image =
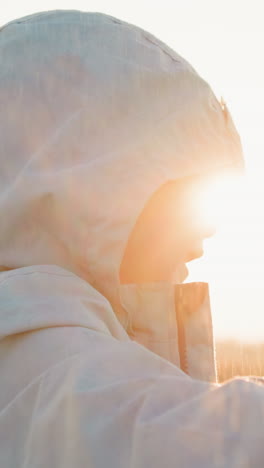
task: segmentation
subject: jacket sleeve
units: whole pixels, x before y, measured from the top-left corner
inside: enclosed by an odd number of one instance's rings
[[[176,367],[134,342],[122,342],[102,333],[76,327],[76,340],[83,343],[79,351],[47,370],[16,398],[6,412],[7,422],[5,433],[6,445],[1,435],[3,446],[1,466],[9,466],[7,462],[9,456],[7,447],[15,448],[21,463],[13,466],[48,468],[126,468],[166,467],[225,468],[263,468],[264,452],[264,386],[242,379],[232,380],[221,386],[192,379]],[[7,427],[16,428],[9,431]]]

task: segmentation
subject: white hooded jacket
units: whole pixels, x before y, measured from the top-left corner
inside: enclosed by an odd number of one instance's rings
[[[128,467],[263,467],[264,387],[246,379],[233,380],[222,386],[207,381],[215,381],[214,351],[207,285],[158,283],[119,286],[119,269],[126,243],[137,218],[151,195],[164,183],[186,176],[220,171],[228,167],[239,168],[243,163],[240,141],[227,108],[219,103],[209,87],[183,58],[146,31],[107,15],[74,11],[53,11],[32,15],[9,23],[0,30],[0,93],[1,99],[0,118],[1,162],[0,185],[0,263],[2,271],[0,275],[0,466],[6,468],[64,467],[119,468]],[[180,311],[179,302],[190,287],[193,291],[194,303]]]

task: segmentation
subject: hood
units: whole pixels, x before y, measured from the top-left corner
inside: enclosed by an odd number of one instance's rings
[[[0,264],[4,268],[15,268],[38,264],[57,264],[82,276],[113,303],[119,287],[119,268],[129,235],[141,211],[152,194],[164,183],[186,176],[218,171],[228,167],[240,167],[243,163],[240,140],[227,108],[219,103],[208,85],[184,59],[148,32],[105,14],[62,10],[56,10],[34,14],[11,22],[0,29],[0,53],[1,57],[0,90],[1,101],[0,116],[1,163],[0,184]]]

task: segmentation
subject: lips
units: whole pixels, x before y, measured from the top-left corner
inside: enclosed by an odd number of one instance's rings
[[[190,251],[189,252],[185,259],[186,263],[196,259],[202,257],[204,253],[203,247],[201,246],[198,247]]]

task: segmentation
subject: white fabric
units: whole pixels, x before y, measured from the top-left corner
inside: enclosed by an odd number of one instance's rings
[[[186,61],[150,34],[136,27],[102,14],[73,11],[56,11],[37,14],[10,23],[0,30],[1,80],[0,139],[1,143],[0,204],[1,215],[0,234],[0,265],[15,267],[54,262],[85,276],[89,282],[113,302],[118,301],[119,267],[129,234],[138,216],[149,197],[165,182],[184,176],[213,171],[229,166],[242,165],[240,141],[228,111],[224,111],[206,82],[202,80]]]
[[[0,369],[1,381],[0,404],[0,466],[7,468],[94,468],[152,467],[231,468],[263,468],[264,386],[238,379],[221,386],[206,383],[189,377],[171,363],[130,340],[104,297],[83,280],[61,268],[54,266],[33,266],[0,274],[0,325],[2,337],[0,344]]]
[[[200,380],[215,382],[217,378],[212,324],[208,284],[200,283],[172,284],[168,282],[156,282],[141,284],[130,284],[122,285],[120,289],[120,295],[123,307],[128,314],[121,317],[117,316],[131,339],[141,344],[156,354],[164,358],[183,370],[189,375]]]
[[[0,89],[1,97],[0,120],[1,161],[0,184],[0,266],[12,270],[0,273],[0,466],[6,468],[75,468],[173,467],[263,467],[264,390],[262,385],[245,380],[234,380],[222,386],[191,378],[174,364],[131,339],[122,323],[124,310],[120,301],[119,266],[130,231],[149,197],[163,183],[183,176],[217,171],[243,165],[240,142],[228,111],[219,104],[208,85],[197,74],[187,62],[149,33],[106,15],[73,11],[56,11],[37,14],[9,23],[0,30]]]

